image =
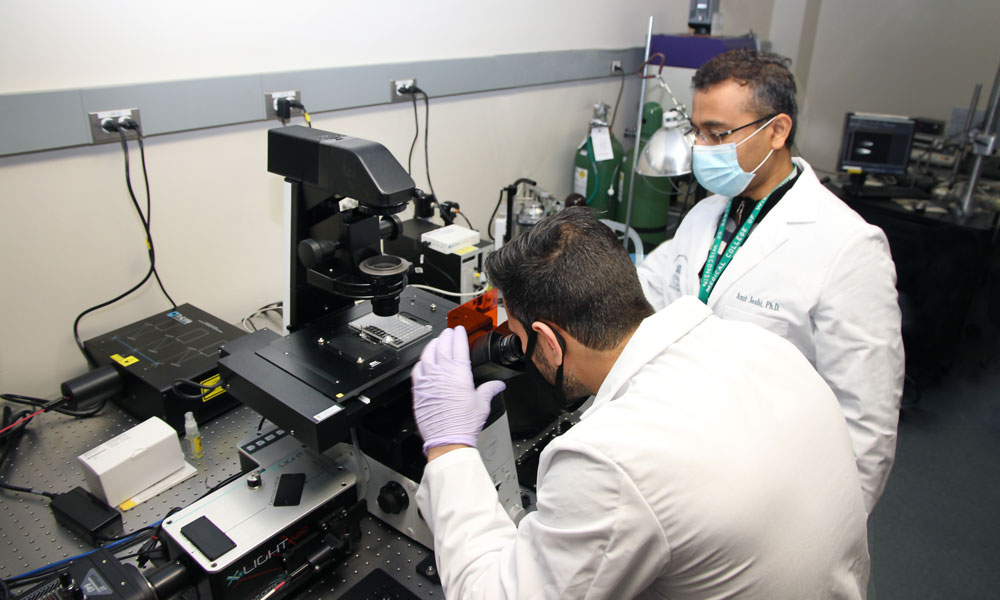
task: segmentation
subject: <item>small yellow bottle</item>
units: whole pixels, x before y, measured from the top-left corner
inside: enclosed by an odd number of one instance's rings
[[[192,412],[185,412],[185,418],[184,422],[185,428],[185,445],[188,456],[192,459],[199,459],[203,457],[204,452],[201,435],[196,421]]]

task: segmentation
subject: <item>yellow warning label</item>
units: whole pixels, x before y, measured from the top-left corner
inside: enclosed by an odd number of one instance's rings
[[[202,398],[203,402],[206,402],[215,397],[222,394],[226,391],[222,385],[216,388],[211,390],[204,394]],[[221,378],[219,374],[216,374],[200,382],[203,386],[212,386],[218,384]]]
[[[850,174],[860,174],[863,172],[862,168],[858,167],[846,167],[846,172]]]
[[[121,510],[126,511],[131,509],[138,505],[137,503],[130,499],[120,504],[119,507]]]
[[[113,360],[126,367],[139,362],[137,358],[133,356],[123,357],[119,354],[115,354],[110,357]]]
[[[344,397],[344,394],[342,393],[337,393],[336,396],[336,398],[340,399]]]
[[[463,255],[476,250],[476,247],[470,245],[459,249],[453,250],[453,253],[459,255]]]

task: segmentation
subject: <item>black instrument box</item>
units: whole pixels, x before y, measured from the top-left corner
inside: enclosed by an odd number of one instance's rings
[[[124,393],[116,401],[123,409],[140,419],[159,417],[180,432],[184,431],[184,412],[192,411],[198,423],[203,423],[240,404],[221,386],[211,390],[202,390],[190,385],[174,386],[177,380],[184,378],[210,387],[219,381],[218,366],[219,346],[243,336],[245,332],[189,304],[183,304],[84,342],[85,348],[99,365],[113,365],[124,379]]]

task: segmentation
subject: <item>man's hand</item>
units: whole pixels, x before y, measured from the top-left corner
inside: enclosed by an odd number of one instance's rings
[[[417,425],[425,442],[423,448],[426,454],[429,448],[457,444],[475,447],[478,436],[490,411],[491,399],[506,388],[502,381],[490,381],[482,384],[478,389],[474,386],[469,355],[468,337],[463,326],[452,329],[447,329],[425,347],[420,360],[412,371],[412,387],[413,407]]]

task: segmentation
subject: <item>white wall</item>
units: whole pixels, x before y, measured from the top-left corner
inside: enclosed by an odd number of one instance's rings
[[[0,93],[86,87],[352,65],[376,64],[552,50],[631,47],[643,44],[649,15],[669,31],[686,29],[687,0],[631,0],[619,3],[562,0],[489,2],[462,0],[380,0],[373,2],[338,0],[299,0],[290,4],[268,0],[174,0],[167,2],[137,2],[133,0],[105,0],[99,3],[73,0],[4,0],[0,5],[0,50],[5,58],[0,65]]]
[[[823,169],[835,169],[845,113],[853,111],[886,113],[948,120],[953,106],[968,106],[975,83],[980,82],[984,87],[980,108],[985,104],[1000,58],[1000,45],[997,41],[997,27],[1000,22],[1000,1],[944,2],[937,0],[825,0],[820,3],[815,37],[801,42],[812,45],[811,51],[800,55],[809,58],[809,65],[795,65],[796,75],[804,68],[808,74],[797,144],[803,156]],[[804,4],[811,9],[819,0],[776,0],[774,24],[779,18],[780,4]],[[772,36],[781,35],[772,24]]]
[[[676,32],[686,29],[687,0],[636,0],[626,3],[515,0],[502,3],[380,1],[376,3],[304,1],[290,4],[253,1],[142,3],[113,0],[97,4],[66,0],[39,2],[5,0],[0,7],[0,92],[10,93],[323,67],[551,50],[632,47],[644,44],[649,15],[656,17],[657,31]],[[146,269],[141,230],[125,190],[121,150],[116,144],[0,158],[2,217],[0,224],[0,391],[54,397],[61,381],[84,372],[84,363],[71,338],[72,319],[83,309],[117,295],[139,280]],[[265,130],[277,123],[262,122],[149,138],[147,157],[153,197],[153,229],[160,272],[175,301],[190,302],[232,323],[283,294],[282,182],[265,171]],[[610,79],[431,100],[430,151],[434,186],[442,199],[458,201],[476,226],[484,229],[501,186],[526,175],[560,196],[570,192],[572,151],[585,134],[593,101],[614,102],[619,82]],[[381,142],[404,164],[413,131],[412,107],[405,104],[314,114],[314,126]],[[168,307],[155,285],[147,284],[139,294],[84,318],[80,331],[84,340]],[[635,118],[639,86],[632,78],[619,110],[618,133]],[[423,160],[415,160],[414,179],[426,190]],[[288,52],[274,52],[276,41],[282,41]],[[133,181],[141,181],[140,171],[133,167]]]
[[[656,18],[656,32],[685,31],[688,1],[633,0],[625,3],[513,0],[502,4],[444,0],[418,3],[396,0],[371,3],[306,0],[272,11],[273,3],[258,0],[154,3],[5,0],[0,13],[0,94],[313,68],[553,50],[642,46],[650,14]],[[0,256],[0,390],[54,397],[59,382],[85,370],[71,337],[72,322],[77,313],[128,288],[144,274],[143,238],[124,189],[120,149],[107,145],[0,158]],[[798,144],[804,156],[822,168],[833,168],[844,112],[858,110],[947,118],[953,105],[966,105],[975,81],[990,86],[998,58],[994,26],[1000,21],[1000,2],[971,2],[957,6],[930,0],[722,0],[722,34],[742,34],[750,27],[797,61],[803,108]],[[282,294],[281,181],[265,171],[265,131],[273,123],[255,123],[150,138],[147,145],[154,204],[153,225],[163,279],[178,302],[189,302],[232,322]],[[533,177],[557,195],[569,192],[573,147],[583,137],[593,101],[614,102],[618,82],[610,79],[433,100],[430,145],[434,185],[443,199],[459,201],[477,227],[484,228],[500,187],[521,176]],[[407,104],[315,114],[315,126],[382,142],[404,163],[412,134],[412,111]],[[86,317],[80,330],[85,339],[166,308],[156,287],[149,285],[130,299]],[[620,110],[618,133],[634,119],[639,87],[631,80]],[[416,161],[414,180],[426,188],[422,161]],[[670,79],[683,102],[691,93]]]

